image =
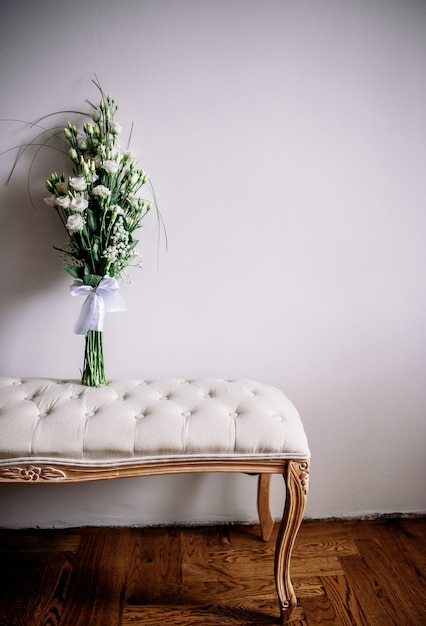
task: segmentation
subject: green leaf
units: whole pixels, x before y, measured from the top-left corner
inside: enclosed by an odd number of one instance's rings
[[[63,266],[64,268],[73,278],[78,279],[82,279],[83,277],[83,269],[82,267],[68,264],[64,264]]]
[[[99,283],[102,279],[102,276],[94,274],[88,273],[84,273],[83,278],[83,283],[92,287],[97,287]]]
[[[95,233],[97,232],[97,221],[96,214],[92,209],[88,208],[87,211],[87,224],[90,231],[90,232]]]
[[[99,261],[99,240],[96,236],[94,238],[91,250],[92,252],[92,257],[94,261],[95,264],[97,265]]]

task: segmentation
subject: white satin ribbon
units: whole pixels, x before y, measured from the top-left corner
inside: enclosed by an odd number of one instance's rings
[[[117,281],[113,278],[109,277],[104,277],[100,282],[97,287],[92,287],[84,284],[79,280],[75,280],[71,286],[70,291],[73,296],[87,296],[81,308],[79,316],[74,326],[74,333],[84,335],[86,334],[88,330],[102,331],[105,312],[114,312],[127,310],[124,301],[118,292],[119,288]]]

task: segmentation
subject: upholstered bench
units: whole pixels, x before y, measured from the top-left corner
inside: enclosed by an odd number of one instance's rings
[[[70,381],[28,378],[0,378],[0,482],[7,483],[25,482],[31,484],[85,481],[126,477],[195,472],[241,472],[259,475],[258,490],[258,508],[262,538],[268,540],[274,523],[269,507],[269,487],[272,474],[283,474],[286,488],[286,501],[275,550],[275,578],[280,608],[281,623],[287,623],[297,603],[290,577],[290,560],[293,547],[302,518],[307,498],[310,454],[305,433],[297,410],[282,392],[274,387],[247,380],[200,379],[116,380],[101,388],[92,388]]]

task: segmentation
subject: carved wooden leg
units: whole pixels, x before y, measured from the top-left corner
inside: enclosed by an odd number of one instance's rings
[[[258,480],[257,504],[261,530],[261,536],[264,541],[268,541],[271,535],[274,524],[274,519],[270,510],[270,492],[271,474],[260,474]]]
[[[308,494],[309,470],[309,461],[289,461],[284,476],[286,487],[286,498],[284,512],[277,540],[275,556],[275,579],[280,608],[280,624],[288,623],[294,610],[297,606],[297,602],[290,576],[290,564],[291,556],[296,537],[301,524]]]

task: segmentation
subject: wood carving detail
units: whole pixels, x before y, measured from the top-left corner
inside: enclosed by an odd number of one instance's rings
[[[53,481],[66,480],[67,477],[65,472],[57,468],[51,467],[38,467],[31,465],[22,467],[16,466],[1,468],[0,471],[0,477],[4,479],[28,482],[37,482],[41,480],[46,481]]]
[[[303,462],[299,464],[299,476],[300,484],[302,488],[304,495],[306,496],[308,495],[309,487],[309,479],[310,467],[309,462],[305,461],[303,461]]]

